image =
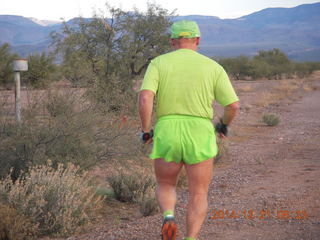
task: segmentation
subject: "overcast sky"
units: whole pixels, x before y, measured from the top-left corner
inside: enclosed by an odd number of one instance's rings
[[[189,15],[193,14],[215,16],[222,18],[236,18],[265,8],[274,7],[294,7],[302,4],[319,2],[319,0],[314,1],[310,0],[240,0],[160,0],[155,0],[156,3],[169,10],[177,9],[177,14],[182,15]],[[66,20],[79,16],[90,17],[95,10],[104,9],[106,0],[0,0],[0,15],[20,15],[26,17],[34,17],[43,20],[58,20],[62,18]],[[134,5],[143,11],[146,7],[147,0],[111,0],[107,1],[112,5],[129,11]]]

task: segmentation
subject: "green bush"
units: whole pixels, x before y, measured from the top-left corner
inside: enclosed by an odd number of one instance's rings
[[[116,8],[106,4],[105,15],[102,10],[100,14],[95,14],[89,21],[80,17],[71,24],[64,23],[63,31],[51,33],[52,40],[52,44],[63,59],[62,64],[66,78],[76,85],[94,85],[99,81],[103,81],[109,86],[110,77],[115,76],[119,77],[124,84],[125,90],[132,89],[132,80],[141,75],[146,69],[151,59],[170,50],[168,28],[171,24],[171,17],[175,14],[154,3],[147,3],[147,10],[141,13],[136,7],[131,11],[126,11],[120,8]],[[104,16],[111,15],[111,19]]]
[[[136,121],[130,121],[134,118],[123,114],[126,109],[122,109],[118,112],[110,111],[105,110],[113,103],[100,103],[96,102],[90,98],[84,89],[65,89],[56,91],[47,90],[38,95],[39,91],[35,91],[30,94],[30,100],[28,105],[22,109],[22,122],[18,125],[14,120],[14,116],[7,105],[0,102],[0,178],[6,176],[12,167],[14,169],[11,173],[13,178],[18,178],[20,170],[27,171],[30,166],[45,164],[49,158],[55,167],[60,163],[72,163],[79,166],[84,169],[88,168],[102,161],[112,162],[116,157],[117,161],[113,165],[120,164],[123,159],[138,159],[139,149],[136,145],[138,140],[136,136]],[[128,113],[129,109],[125,111]]]
[[[134,91],[123,83],[120,78],[115,76],[111,76],[107,81],[99,81],[97,85],[92,88],[88,91],[88,95],[91,101],[95,103],[96,107],[96,110],[104,114],[124,115],[128,115],[135,116],[136,114],[136,109],[138,96],[137,92]]]
[[[275,126],[279,124],[280,120],[278,116],[273,114],[264,114],[262,117],[262,121],[268,125],[269,126]]]
[[[82,103],[83,99],[74,92],[56,92],[49,90],[48,91],[48,95],[47,99],[43,101],[45,110],[49,113],[49,116],[54,118],[66,116],[71,117],[76,114],[76,111],[77,103]]]
[[[10,88],[13,86],[13,77],[12,64],[13,60],[18,58],[18,55],[10,53],[10,45],[6,43],[2,45],[0,45],[0,86],[4,86],[4,87],[9,89]]]
[[[226,70],[227,72],[237,80],[250,78],[254,80],[260,78],[277,79],[281,79],[284,77],[289,77],[295,74],[300,77],[304,77],[310,74],[314,71],[320,69],[320,64],[315,62],[308,62],[302,63],[292,62],[283,52],[278,49],[273,49],[267,51],[263,50],[259,51],[258,55],[256,55],[250,59],[245,56],[241,56],[233,58],[228,58],[220,59],[219,62]]]
[[[113,190],[114,189],[99,188],[97,189],[96,190],[95,194],[99,196],[103,196],[106,200],[110,200],[115,198],[115,194]]]
[[[308,75],[317,70],[320,70],[320,63],[318,62],[296,62],[298,63],[293,63],[293,66],[294,72],[297,76],[302,78]]]
[[[47,55],[43,52],[41,55],[37,54],[31,55],[28,58],[28,71],[25,72],[22,76],[22,83],[25,84],[30,87],[31,86],[35,88],[44,88],[48,86],[48,85],[52,80],[52,74],[53,74],[55,70],[54,59],[53,55]]]
[[[225,69],[228,73],[232,75],[234,78],[238,80],[243,79],[246,77],[250,76],[252,71],[252,65],[249,58],[245,56],[240,56],[238,57],[232,58],[228,58],[220,59],[219,62]]]
[[[45,164],[49,158],[53,163],[53,166],[57,166],[59,162],[66,164],[70,162],[85,168],[89,167],[96,163],[100,147],[95,144],[96,125],[97,119],[94,112],[90,110],[76,110],[75,101],[78,104],[83,100],[75,94],[69,93],[58,94],[52,92],[49,96],[35,99],[30,106],[22,110],[22,121],[19,125],[9,118],[1,122],[0,131],[0,177],[6,176],[12,167],[12,178],[18,178],[20,171],[26,171],[30,166]]]
[[[289,59],[286,55],[286,54],[282,52],[278,49],[274,49],[267,51],[261,50],[258,55],[254,56],[253,61],[253,62],[257,62],[261,64],[265,64],[269,67],[266,68],[268,69],[266,73],[265,73],[263,77],[266,77],[270,79],[281,79],[283,74],[290,74],[292,71],[291,67],[291,63]]]
[[[120,201],[127,202],[131,202],[140,203],[152,195],[156,184],[153,177],[139,173],[127,174],[121,173],[118,175],[112,176],[107,179],[114,191],[116,199]]]
[[[66,168],[61,164],[55,169],[50,165],[32,167],[29,172],[21,175],[14,183],[9,175],[0,182],[0,196],[13,208],[18,212],[29,218],[34,223],[37,228],[38,235],[57,235],[66,236],[75,232],[80,227],[89,222],[95,209],[99,207],[103,199],[96,197],[94,188],[91,183],[91,179],[86,172],[81,172],[79,168],[69,164]]]

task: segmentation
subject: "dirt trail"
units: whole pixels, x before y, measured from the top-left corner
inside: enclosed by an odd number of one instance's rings
[[[268,108],[252,107],[249,112],[243,108],[234,125],[234,134],[231,138],[228,157],[215,165],[214,178],[210,187],[209,200],[209,213],[199,237],[200,240],[258,240],[315,240],[320,239],[320,190],[319,186],[320,168],[320,74],[313,75],[313,82],[316,90],[304,92],[304,97],[290,104],[282,103]],[[68,238],[73,239],[142,240],[153,240],[160,239],[161,216],[159,215],[144,218],[140,218],[133,222],[127,222],[114,227],[108,224],[102,225],[90,233]],[[187,197],[187,190],[180,190],[176,214],[179,227],[178,240],[182,239],[185,231],[185,220]],[[281,119],[281,123],[274,127],[267,127],[258,121],[264,111],[277,113]],[[251,103],[252,99],[258,98],[260,94],[247,93],[253,97],[244,100],[245,104]]]
[[[301,100],[289,106],[284,104],[276,110],[281,115],[281,124],[274,128],[262,127],[249,137],[248,141],[243,144],[234,143],[231,158],[232,166],[224,173],[219,169],[212,188],[211,214],[200,239],[244,239],[248,240],[261,239],[290,239],[294,240],[303,239],[320,239],[320,190],[319,186],[320,166],[320,109],[319,105],[320,95],[319,87],[320,81],[315,82],[319,90],[309,93]],[[223,218],[216,212],[220,210],[229,211]],[[238,219],[231,219],[233,210],[240,215]],[[233,184],[232,180],[241,180],[240,184]],[[220,171],[223,175],[219,176]]]

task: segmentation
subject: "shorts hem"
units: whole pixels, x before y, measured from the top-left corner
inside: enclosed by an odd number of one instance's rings
[[[208,157],[204,159],[196,160],[197,161],[188,162],[188,161],[186,162],[182,160],[178,160],[178,161],[174,159],[168,158],[161,156],[151,156],[151,155],[149,156],[151,160],[160,159],[164,159],[165,162],[170,162],[181,163],[181,162],[188,165],[192,165],[200,163],[212,158],[215,158],[218,154],[219,153],[214,153],[212,157]]]

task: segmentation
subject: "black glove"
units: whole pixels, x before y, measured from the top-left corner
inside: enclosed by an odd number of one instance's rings
[[[228,125],[224,124],[221,118],[220,121],[220,122],[215,125],[215,128],[218,133],[221,133],[225,136],[227,136],[228,132]]]
[[[150,131],[151,132],[144,132],[142,131],[140,136],[141,140],[145,143],[150,139],[152,139],[154,135],[154,132],[152,128]]]

